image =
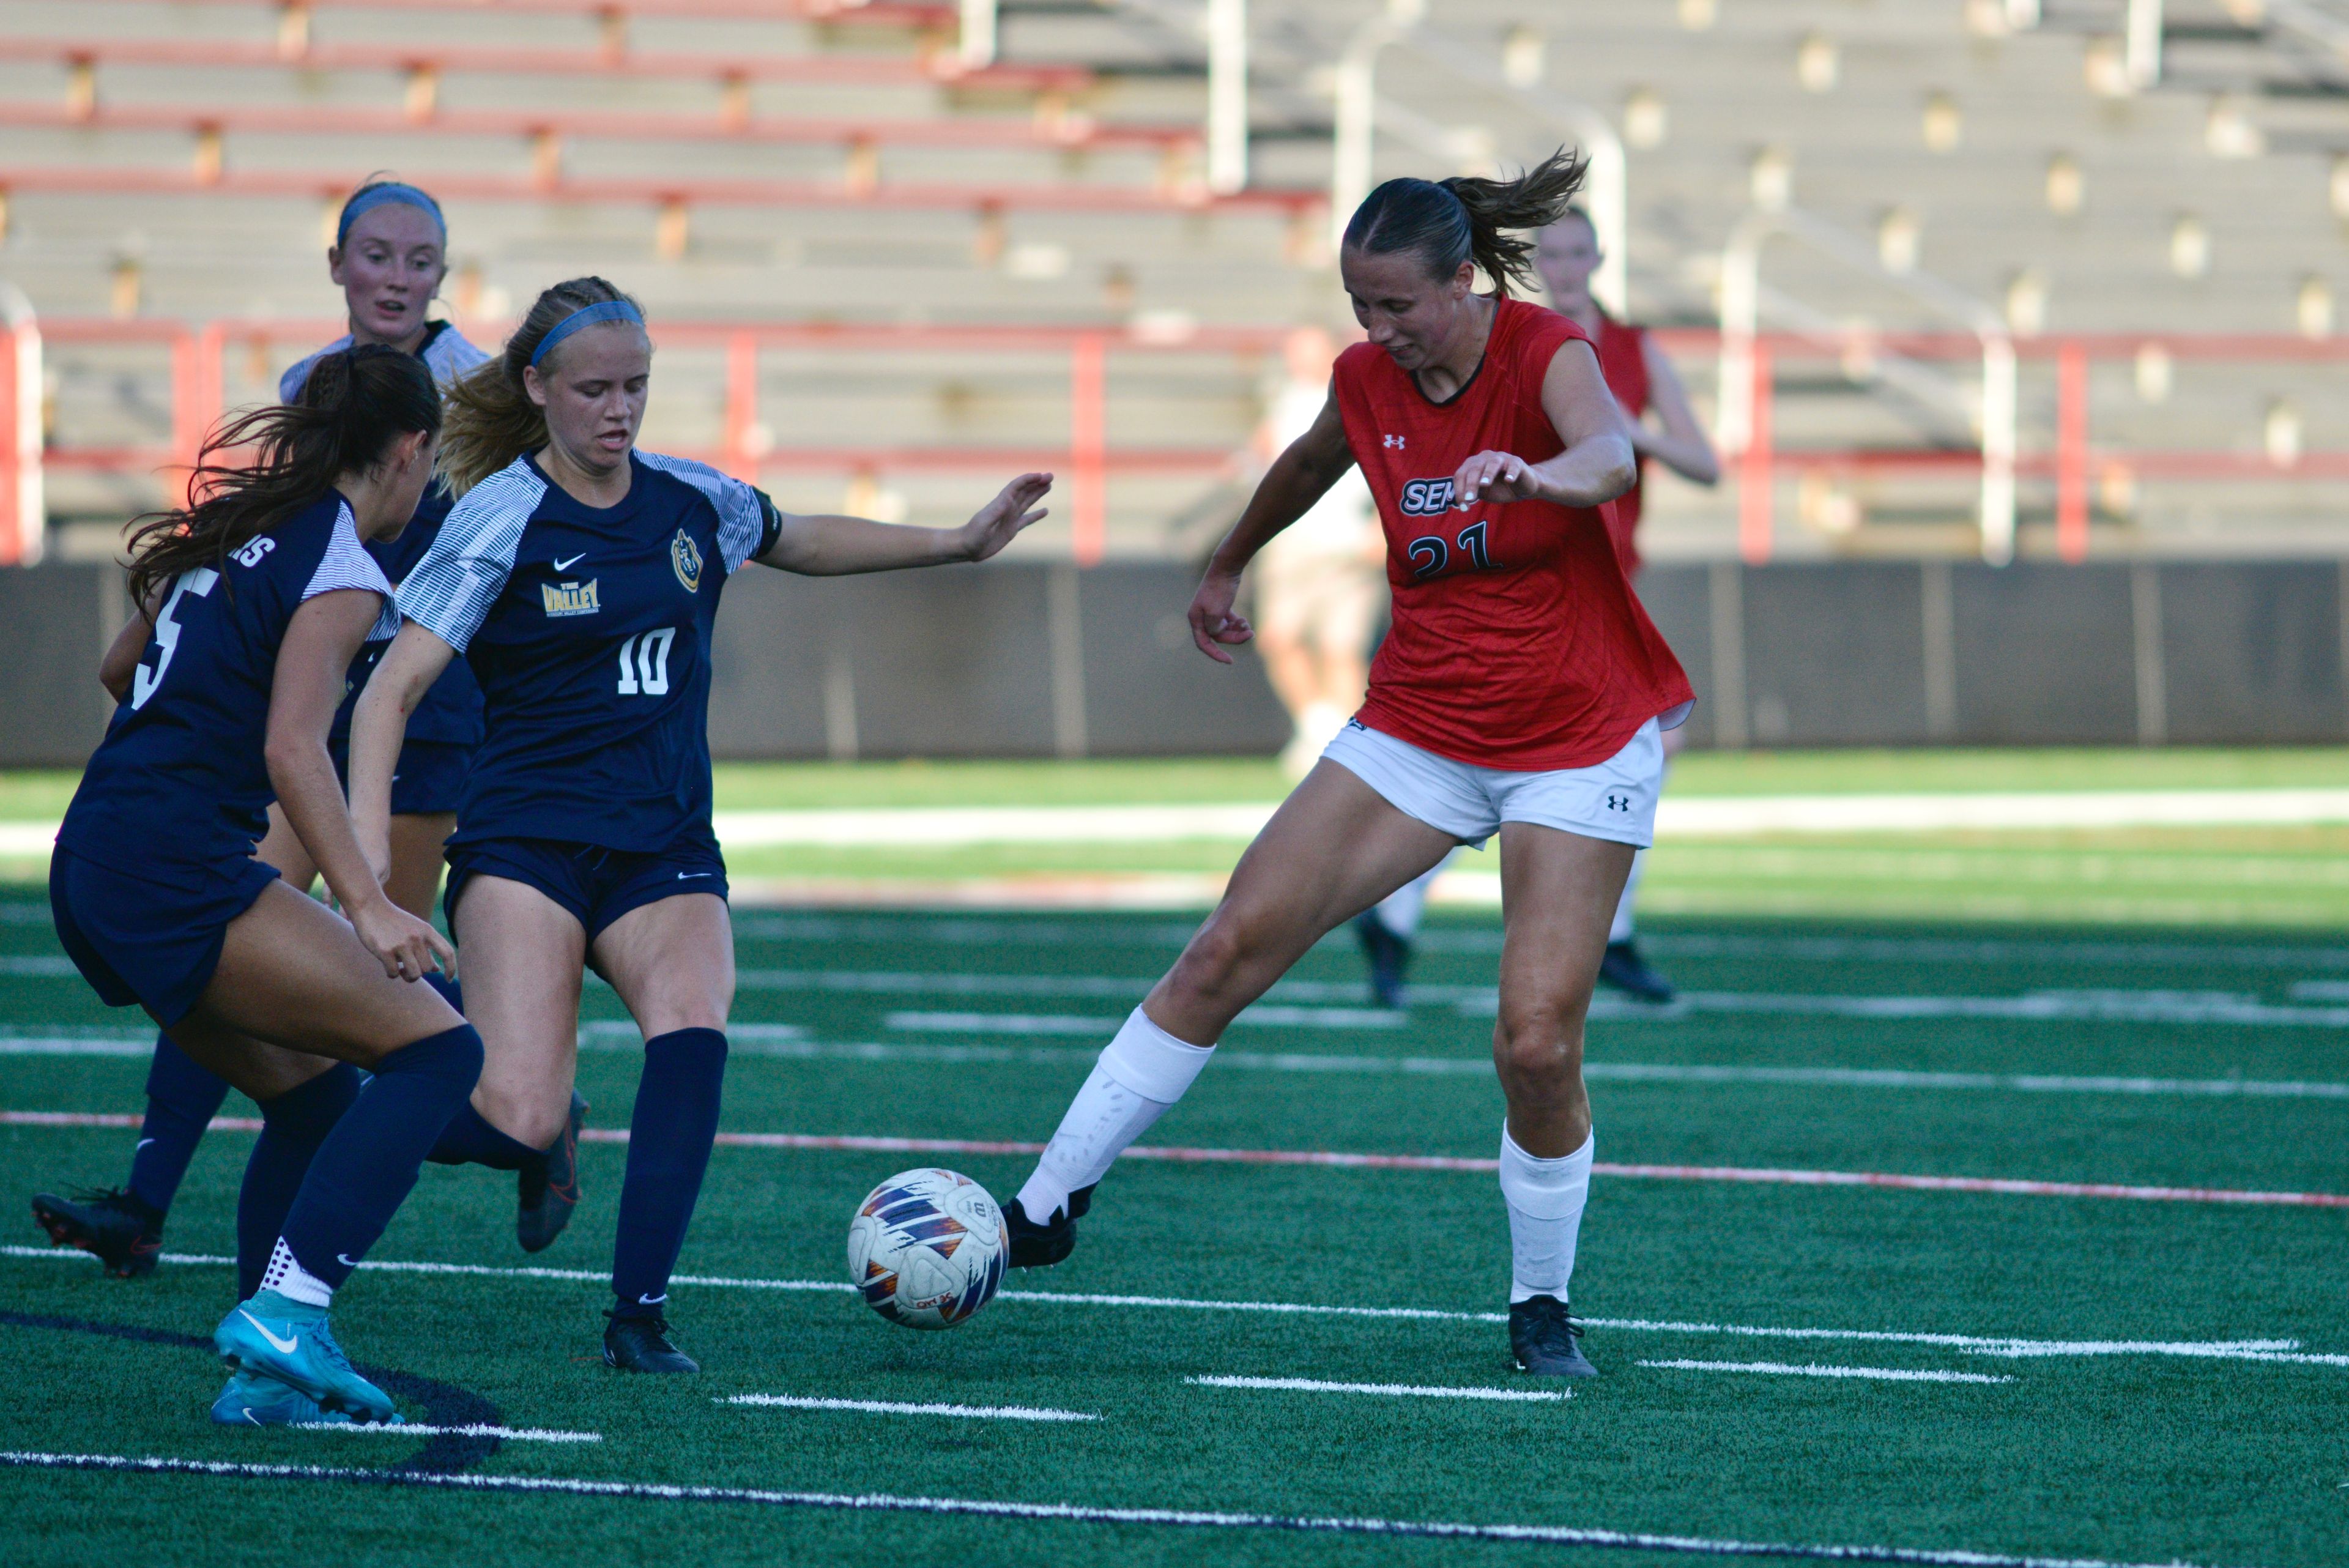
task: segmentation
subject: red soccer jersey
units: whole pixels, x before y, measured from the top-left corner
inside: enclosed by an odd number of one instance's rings
[[[1602,312],[1599,332],[1595,344],[1603,378],[1628,418],[1636,423],[1648,408],[1651,393],[1650,377],[1645,356],[1646,328],[1616,321]],[[1642,510],[1642,483],[1645,459],[1640,460],[1642,474],[1624,494],[1607,505],[1609,526],[1627,574],[1635,576],[1641,564],[1636,545],[1636,532]]]
[[[1643,722],[1692,699],[1686,675],[1633,595],[1599,511],[1532,501],[1453,507],[1453,475],[1467,458],[1489,449],[1543,462],[1564,449],[1539,400],[1548,364],[1565,344],[1588,339],[1572,322],[1537,306],[1498,299],[1482,365],[1449,403],[1433,402],[1381,348],[1359,343],[1339,358],[1333,380],[1350,448],[1376,499],[1386,535],[1393,622],[1374,663],[1361,720],[1370,726],[1454,761],[1518,772],[1592,766],[1619,752]]]

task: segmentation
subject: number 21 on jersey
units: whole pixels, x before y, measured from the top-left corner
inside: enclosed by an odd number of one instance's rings
[[[620,645],[618,656],[619,670],[616,691],[618,695],[666,695],[669,690],[667,662],[678,628],[669,627],[626,638]]]

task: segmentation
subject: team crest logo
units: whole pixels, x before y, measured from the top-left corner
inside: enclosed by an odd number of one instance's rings
[[[592,579],[586,582],[543,583],[541,587],[544,613],[551,618],[599,614],[598,580]]]
[[[698,592],[704,566],[704,557],[696,544],[683,530],[679,530],[672,542],[670,552],[673,568],[678,578],[689,594]]]

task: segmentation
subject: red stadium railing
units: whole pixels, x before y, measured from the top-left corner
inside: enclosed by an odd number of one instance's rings
[[[661,17],[746,21],[777,19],[823,22],[851,22],[895,26],[954,27],[960,19],[956,5],[916,3],[911,0],[288,0],[283,5],[261,0],[193,0],[216,8],[269,13],[285,31],[288,16],[299,18],[316,11],[437,11],[459,15],[532,14],[576,16],[608,22],[609,18]],[[126,0],[130,4],[152,5],[155,0]]]
[[[723,350],[725,391],[719,441],[692,454],[746,478],[765,472],[883,472],[1054,468],[1069,478],[1074,550],[1081,564],[1099,561],[1106,535],[1106,483],[1116,473],[1232,474],[1243,461],[1228,445],[1114,445],[1108,437],[1113,357],[1180,351],[1259,356],[1277,351],[1287,329],[1216,327],[1153,332],[1093,327],[863,326],[661,322],[662,343]],[[1050,447],[891,444],[772,447],[760,440],[760,355],[812,348],[874,354],[989,352],[1064,357],[1069,379],[1068,442]],[[2052,486],[2058,555],[2075,563],[2089,556],[2092,479],[2119,473],[2134,482],[2257,481],[2285,483],[2349,480],[2349,450],[2127,447],[2092,440],[2088,369],[2096,361],[2135,360],[2151,350],[2179,360],[2330,367],[2349,358],[2349,340],[2266,335],[2091,334],[2016,340],[2017,355],[2053,372],[2055,409],[2040,442],[2017,452],[2016,474]],[[39,399],[38,354],[26,372],[27,343],[142,345],[169,358],[172,417],[169,441],[140,446],[74,445],[57,437],[0,442],[0,562],[20,561],[34,533],[24,509],[38,469],[147,475],[187,465],[224,404],[224,353],[230,348],[306,348],[340,334],[341,323],[219,320],[206,324],[63,318],[0,328],[0,366],[19,366],[17,376],[0,375],[0,431],[38,431],[26,412]],[[1791,364],[1848,358],[1856,349],[1922,360],[1974,361],[1981,346],[1971,335],[1847,336],[1773,333],[1756,338],[1754,438],[1729,463],[1738,492],[1741,553],[1753,563],[1774,553],[1775,485],[1784,478],[1814,475],[1979,475],[1984,460],[1979,447],[1785,447],[1771,420],[1778,378]],[[1657,334],[1666,348],[1690,358],[1717,352],[1721,339],[1711,330],[1669,329]],[[498,324],[468,324],[485,341],[496,340]]]

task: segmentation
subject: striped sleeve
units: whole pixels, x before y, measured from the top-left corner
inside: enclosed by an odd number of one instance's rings
[[[508,581],[524,529],[545,493],[545,484],[523,459],[470,490],[449,514],[421,561],[411,571],[398,592],[398,610],[462,654]]]
[[[330,592],[357,589],[376,593],[383,600],[383,610],[367,640],[378,640],[396,633],[399,617],[392,603],[394,590],[377,562],[369,556],[357,535],[355,517],[347,503],[341,504],[326,548],[301,597],[301,603]]]
[[[648,467],[678,479],[702,493],[711,503],[719,519],[718,544],[730,576],[771,545],[773,507],[757,489],[703,463],[639,450],[635,455]]]

